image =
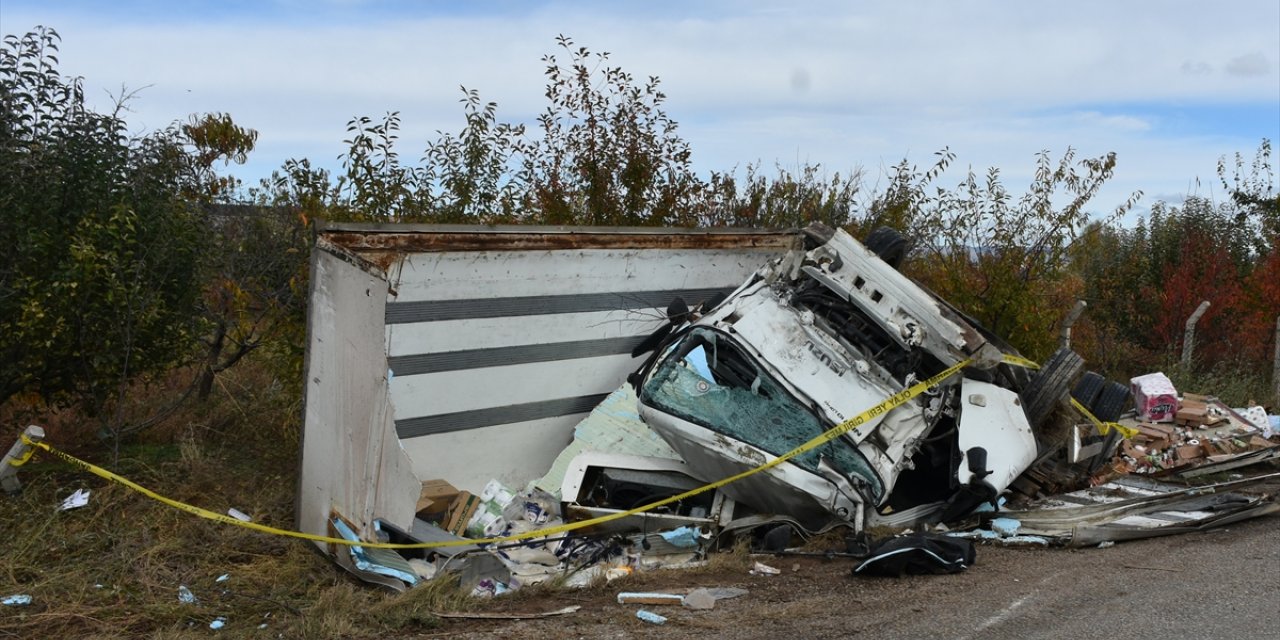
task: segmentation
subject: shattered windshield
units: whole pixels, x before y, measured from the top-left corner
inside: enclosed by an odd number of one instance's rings
[[[750,444],[775,456],[788,452],[825,431],[819,419],[723,335],[705,328],[695,328],[672,348],[642,390],[642,397],[646,403],[681,418]],[[872,500],[878,501],[883,491],[882,483],[855,447],[842,437],[790,460],[801,467],[816,473],[821,455],[825,456],[830,464],[850,478],[864,480],[873,494]]]

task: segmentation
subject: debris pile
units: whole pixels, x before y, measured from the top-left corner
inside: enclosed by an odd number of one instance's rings
[[[1133,378],[1134,395],[1137,405],[1131,417],[1120,421],[1120,425],[1129,430],[1129,436],[1121,439],[1112,459],[1105,465],[1103,472],[1092,477],[1092,484],[1100,484],[1117,477],[1132,474],[1188,478],[1223,471],[1280,457],[1280,440],[1273,439],[1277,435],[1271,427],[1271,420],[1263,407],[1231,408],[1213,396],[1193,393],[1178,394],[1161,372]],[[1165,381],[1160,385],[1168,390],[1154,400],[1140,390],[1153,379]]]

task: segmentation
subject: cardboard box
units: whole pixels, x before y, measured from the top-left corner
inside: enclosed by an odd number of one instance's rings
[[[1179,404],[1176,390],[1169,378],[1161,372],[1157,372],[1136,377],[1131,379],[1131,390],[1140,420],[1155,422],[1169,422],[1174,420]]]
[[[1178,424],[1196,426],[1207,424],[1209,419],[1207,407],[1201,404],[1195,404],[1185,401],[1175,414],[1175,420]]]
[[[420,514],[427,515],[445,512],[459,493],[458,489],[445,480],[437,479],[423,482],[415,511]]]
[[[1277,446],[1272,442],[1259,436],[1254,435],[1246,442],[1251,449],[1263,449]]]
[[[450,506],[444,522],[444,529],[455,535],[464,536],[468,525],[475,514],[481,503],[480,498],[466,491],[461,491],[456,496]]]
[[[1180,460],[1192,460],[1202,458],[1204,455],[1202,448],[1198,445],[1184,445],[1176,447],[1176,457]]]

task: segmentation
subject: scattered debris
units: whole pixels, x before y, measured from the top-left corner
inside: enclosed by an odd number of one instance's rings
[[[748,594],[749,590],[743,588],[727,587],[717,587],[713,588],[702,588],[694,590],[696,591],[704,591],[716,600],[727,600],[743,596]]]
[[[628,565],[622,565],[610,568],[605,572],[606,580],[610,582],[617,579],[631,575],[634,573],[634,568]]]
[[[677,594],[650,592],[622,592],[617,595],[617,603],[622,604],[670,605],[682,605],[685,596]]]
[[[30,595],[22,594],[15,594],[0,599],[0,605],[9,606],[29,606],[32,602],[32,598]]]
[[[226,625],[227,620],[225,617],[219,616],[209,623],[209,628],[213,630],[218,630],[222,628]]]
[[[992,519],[989,523],[992,531],[1004,538],[1015,536],[1021,524],[1017,519],[1005,517]]]
[[[900,577],[905,574],[942,574],[962,572],[976,562],[976,551],[972,542],[950,536],[925,532],[918,532],[889,538],[876,545],[871,551],[871,555],[853,570],[854,574]]]
[[[1049,538],[1043,536],[1021,535],[1004,536],[994,531],[986,529],[974,529],[974,530],[946,533],[947,536],[1009,547],[1047,547],[1051,544]]]
[[[582,608],[578,604],[553,611],[537,613],[500,613],[478,612],[436,612],[431,615],[441,618],[460,619],[495,620],[523,620],[553,617],[575,613]]]
[[[636,612],[636,617],[640,620],[654,624],[661,625],[667,623],[667,618],[658,614],[642,609]]]
[[[247,514],[235,508],[228,508],[227,515],[241,521],[246,522],[252,522],[252,518]]]
[[[227,581],[229,578],[229,574],[222,574],[217,578],[215,579],[215,583],[221,583]]]
[[[79,489],[63,500],[59,508],[60,512],[83,507],[87,505],[89,501],[90,491],[87,489]]]
[[[778,575],[782,572],[780,570],[757,561],[758,562],[754,562],[749,572],[752,575]]]
[[[685,526],[670,531],[662,532],[659,535],[668,543],[675,547],[685,549],[697,548],[702,540],[702,534],[701,530],[695,527]]]
[[[1108,541],[1114,542],[1204,530],[1280,511],[1280,505],[1267,496],[1251,496],[1233,491],[1280,477],[1278,472],[1254,477],[1190,488],[1156,481],[1139,476],[1125,476],[1106,484],[1047,498],[1009,512],[1022,523],[1021,532],[1048,537],[1056,544],[1075,547],[1092,546]]]
[[[683,597],[681,604],[687,608],[695,610],[710,610],[714,608],[717,598],[712,594],[710,590],[703,588],[699,588],[691,591]]]
[[[198,601],[198,600],[192,591],[186,585],[180,585],[178,589],[178,601],[182,604],[195,605]]]

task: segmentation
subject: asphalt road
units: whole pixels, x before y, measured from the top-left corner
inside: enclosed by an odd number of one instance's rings
[[[1280,638],[1280,518],[1272,516],[1205,533],[1123,543],[1107,549],[1020,551],[981,548],[978,564],[958,579],[912,579],[911,588],[867,602],[870,616],[855,616],[846,633],[879,638],[1033,639],[1084,638],[1164,639],[1183,638],[1213,639]],[[893,611],[893,600],[908,599],[923,610],[910,616]]]

